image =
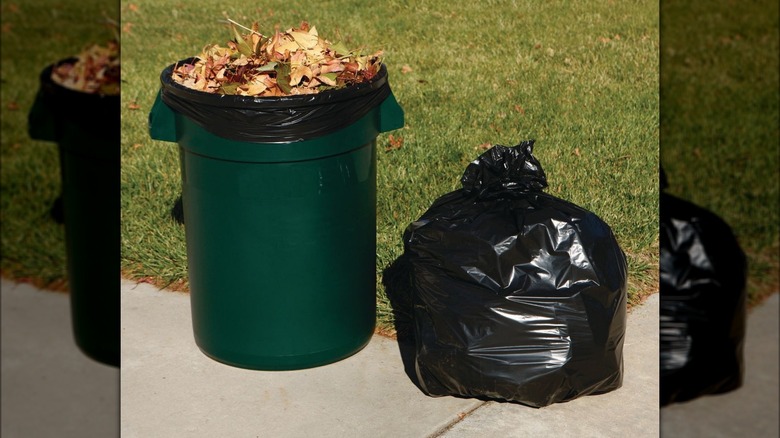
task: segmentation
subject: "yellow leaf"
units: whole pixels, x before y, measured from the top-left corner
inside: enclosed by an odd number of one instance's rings
[[[301,48],[296,41],[292,41],[285,38],[281,38],[276,48],[276,52],[282,54],[289,51],[291,54]]]
[[[291,66],[298,66],[302,65],[306,63],[307,59],[306,53],[302,51],[297,51],[293,53],[291,53],[290,62]]]
[[[246,91],[247,95],[256,96],[261,95],[268,87],[264,83],[260,82],[252,82],[247,85]]]
[[[297,86],[301,81],[304,76],[311,78],[313,75],[312,70],[306,66],[303,66],[292,69],[290,76],[290,86]]]
[[[326,74],[322,74],[316,78],[320,82],[325,85],[331,86],[335,86],[337,85],[336,78],[337,74],[335,73],[328,73]]]
[[[311,49],[318,44],[319,40],[318,36],[316,34],[312,34],[308,32],[294,31],[287,32],[294,40],[301,47],[305,49]]]

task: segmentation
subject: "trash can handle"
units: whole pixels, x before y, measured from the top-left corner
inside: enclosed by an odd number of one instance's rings
[[[38,90],[34,102],[28,115],[28,134],[31,139],[55,142],[58,140],[56,123],[54,115],[55,110],[51,106],[47,100],[43,90]]]
[[[176,119],[175,112],[167,105],[162,100],[161,95],[162,91],[159,90],[154,103],[149,115],[149,130],[151,138],[162,141],[174,142],[178,141],[176,130]],[[379,132],[387,132],[404,127],[404,114],[403,110],[396,100],[392,93],[379,105]]]
[[[392,93],[380,104],[379,113],[379,132],[386,132],[402,128],[404,125],[404,114],[403,110],[396,100]]]
[[[161,96],[162,91],[160,90],[157,95],[151,111],[149,115],[149,130],[151,138],[156,140],[172,142],[177,142],[175,112],[163,102]]]

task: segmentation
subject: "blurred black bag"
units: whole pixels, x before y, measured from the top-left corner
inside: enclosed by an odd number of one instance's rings
[[[715,214],[694,204],[662,192],[660,199],[660,400],[662,405],[690,400],[703,395],[727,392],[741,386],[744,371],[743,354],[746,314],[746,259],[730,227]],[[666,185],[662,172],[662,186]]]
[[[539,162],[532,155],[533,140],[514,147],[495,146],[469,165],[462,178],[463,188],[439,198],[421,218],[409,226],[404,234],[405,254],[411,266],[416,372],[422,390],[432,396],[451,395],[509,400],[537,407],[618,389],[622,384],[627,272],[626,259],[608,225],[591,212],[542,192],[547,180]]]

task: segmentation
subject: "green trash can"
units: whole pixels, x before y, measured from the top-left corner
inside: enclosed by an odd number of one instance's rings
[[[187,89],[170,80],[171,65],[161,75],[162,86],[150,114],[150,137],[179,144],[183,189],[182,193],[194,338],[204,354],[226,364],[250,369],[281,370],[308,368],[334,362],[354,354],[368,343],[375,327],[376,305],[376,138],[379,133],[403,127],[403,113],[389,89],[385,67],[371,83],[306,97],[262,98],[212,95]]]
[[[28,117],[28,132],[31,138],[58,143],[60,159],[67,267],[72,325],[76,344],[89,357],[105,364],[119,366],[120,362],[120,104],[120,95],[101,95],[70,90],[54,82],[51,78],[53,66],[49,66],[40,74],[40,87]],[[60,62],[75,63],[75,57]]]

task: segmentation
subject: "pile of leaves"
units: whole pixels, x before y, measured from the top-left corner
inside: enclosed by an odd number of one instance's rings
[[[243,28],[250,32],[242,35],[234,22],[230,20],[235,39],[228,42],[226,47],[207,45],[194,63],[186,63],[175,66],[172,76],[173,80],[189,88],[211,93],[260,97],[312,94],[369,81],[378,73],[381,65],[381,51],[368,55],[359,55],[356,51],[348,50],[340,43],[333,43],[319,36],[316,28],[303,21],[298,28],[291,28],[285,31],[276,30],[272,36],[265,36],[258,32],[258,24],[254,23],[251,28]]]
[[[77,56],[77,60],[72,63],[63,63],[53,68],[51,77],[53,81],[67,88],[82,92],[109,95],[117,95],[120,91],[120,60],[119,43],[113,39],[104,46],[96,44],[89,47]]]

